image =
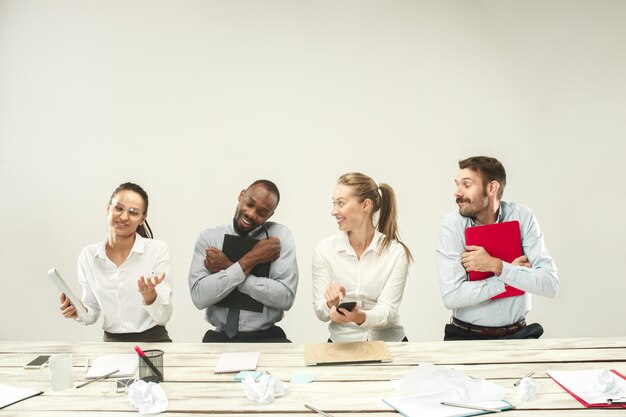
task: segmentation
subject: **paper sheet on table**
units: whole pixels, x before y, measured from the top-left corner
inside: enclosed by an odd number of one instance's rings
[[[486,411],[442,405],[441,402],[449,398],[445,392],[437,392],[439,393],[422,394],[418,394],[410,396],[404,396],[388,398],[383,399],[383,401],[406,417],[419,417],[423,416],[434,417],[456,417],[477,415],[489,413]],[[476,406],[504,410],[514,408],[511,404],[503,400],[495,401],[480,401],[472,402],[466,401],[466,403]]]
[[[131,377],[136,374],[138,367],[138,356],[135,354],[116,354],[114,355],[105,355],[96,357],[93,364],[90,368],[85,376],[86,379],[90,379],[97,378],[117,369],[120,371],[110,377],[112,378],[123,377]]]
[[[626,380],[620,375],[615,375],[616,384],[618,388],[621,388],[622,395],[612,395],[598,391],[596,387],[596,382],[601,374],[607,370],[604,369],[595,369],[591,370],[562,371],[552,370],[545,372],[560,385],[569,392],[582,400],[588,404],[607,404],[607,399],[615,396],[619,397],[626,394]]]
[[[504,389],[500,386],[492,382],[482,379],[476,379],[468,376],[459,371],[449,368],[428,363],[420,363],[418,367],[408,372],[403,378],[395,384],[397,390],[407,393],[431,394],[434,392],[446,392],[446,397],[441,401],[494,401],[504,399]]]
[[[35,390],[26,388],[15,387],[7,385],[0,384],[0,409],[29,398],[35,396],[42,394],[42,391]]]

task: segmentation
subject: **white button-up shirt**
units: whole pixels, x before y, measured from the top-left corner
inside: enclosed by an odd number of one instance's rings
[[[102,312],[104,330],[111,333],[132,333],[145,331],[157,325],[165,325],[172,315],[172,288],[171,265],[169,250],[164,242],[152,239],[145,239],[137,234],[135,242],[126,260],[118,267],[106,256],[106,241],[91,245],[83,249],[78,260],[78,277],[83,290],[82,300],[88,311],[88,319],[83,323],[90,324],[95,322]],[[165,272],[166,278],[156,287],[157,299],[150,305],[146,305],[138,289],[137,281],[142,276],[148,278]]]
[[[360,326],[354,323],[341,324],[330,322],[329,327],[331,341],[340,342],[375,340],[394,341],[401,341],[405,336],[398,310],[408,273],[408,260],[403,246],[394,239],[387,249],[379,254],[379,246],[382,234],[376,231],[372,242],[359,259],[349,242],[347,232],[342,232],[321,241],[316,248],[313,259],[313,300],[315,312],[320,320],[329,322],[329,310],[324,295],[325,290],[332,284],[338,284],[346,288],[345,302],[356,301],[359,309],[365,312],[367,318]]]

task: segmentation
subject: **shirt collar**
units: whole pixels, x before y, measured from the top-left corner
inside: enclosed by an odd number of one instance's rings
[[[499,223],[503,221],[503,215],[502,202],[500,202],[500,203],[497,214],[495,223]],[[469,218],[470,222],[470,227],[473,227],[477,226],[473,218]]]
[[[134,252],[139,253],[143,253],[145,249],[145,245],[144,238],[137,233],[135,236],[135,241],[131,249],[131,253]],[[96,252],[95,257],[100,258],[107,259],[106,250],[106,245],[108,241],[107,239],[101,243]]]
[[[340,232],[338,243],[336,247],[337,252],[345,252],[346,254],[356,256],[356,253],[353,248],[350,244],[348,234],[347,232]],[[376,229],[374,236],[369,246],[363,253],[364,254],[370,251],[378,251],[379,242],[383,234]]]

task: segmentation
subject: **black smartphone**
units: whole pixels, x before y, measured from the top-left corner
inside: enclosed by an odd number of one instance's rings
[[[40,355],[24,366],[24,369],[38,369],[47,362],[50,356],[51,355]]]
[[[345,303],[340,303],[337,307],[337,312],[338,312],[343,315],[344,313],[339,310],[341,308],[345,309],[349,311],[352,311],[356,305],[356,302],[343,302]]]

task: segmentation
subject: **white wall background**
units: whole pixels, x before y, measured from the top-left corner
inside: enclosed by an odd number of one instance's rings
[[[561,290],[556,299],[535,298],[529,319],[543,323],[547,337],[626,335],[623,296],[626,292],[624,269],[626,117],[626,1],[291,1],[50,1],[0,0],[0,202],[1,263],[0,340],[101,340],[100,323],[86,328],[60,317],[57,297],[45,271],[55,265],[77,291],[76,258],[82,247],[106,237],[105,205],[112,190],[127,179],[143,185],[151,198],[149,218],[157,237],[169,243],[173,259],[174,314],[168,328],[175,341],[198,342],[208,327],[189,299],[187,275],[195,239],[202,228],[230,221],[239,191],[258,177],[273,179],[284,196],[274,219],[289,226],[296,237],[301,279],[295,305],[281,324],[294,342],[325,341],[327,327],[316,319],[311,306],[311,255],[317,241],[337,231],[330,212],[330,197],[338,175],[357,169],[397,188],[401,234],[415,256],[401,310],[409,339],[416,341],[441,340],[443,326],[450,316],[440,299],[434,253],[439,220],[455,207],[452,195],[458,159],[482,153],[500,158],[510,176],[505,198],[533,208],[560,272]]]

